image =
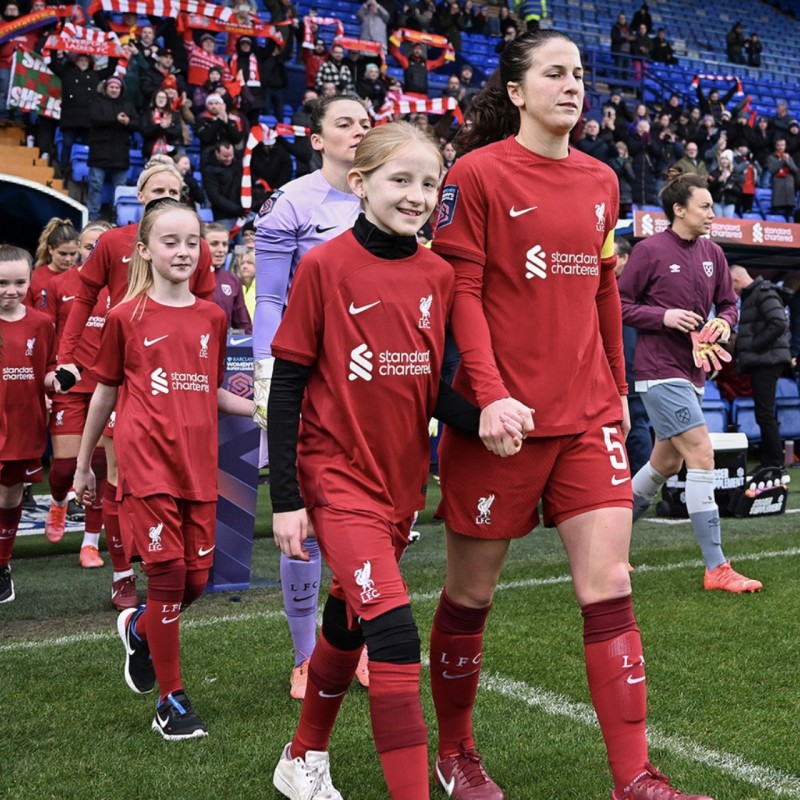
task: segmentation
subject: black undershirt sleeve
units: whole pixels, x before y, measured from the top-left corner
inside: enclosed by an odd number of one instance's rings
[[[268,428],[267,435],[269,451],[270,493],[273,513],[299,510],[305,506],[300,492],[296,468],[298,436],[302,400],[311,368],[276,357],[271,381],[268,405]]]
[[[453,389],[449,384],[440,379],[439,386],[439,392],[433,416],[446,424],[466,433],[477,434],[479,430],[480,414],[480,409],[471,403]]]

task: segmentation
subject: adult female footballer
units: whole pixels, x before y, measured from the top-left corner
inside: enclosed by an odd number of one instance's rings
[[[473,739],[471,716],[480,673],[483,630],[511,539],[525,535],[539,523],[537,504],[542,499],[545,525],[555,525],[569,558],[575,592],[583,616],[586,669],[591,696],[605,741],[613,779],[612,800],[676,800],[684,797],[648,761],[644,659],[639,631],[633,613],[627,563],[631,526],[630,474],[624,446],[627,412],[620,307],[614,273],[613,233],[618,210],[618,184],[611,169],[569,146],[567,137],[583,112],[583,69],[578,49],[566,35],[550,30],[521,35],[504,49],[499,68],[473,102],[461,149],[467,151],[447,173],[433,246],[455,268],[456,290],[450,325],[463,359],[453,387],[481,407],[481,443],[447,428],[440,450],[442,501],[439,512],[446,522],[447,569],[445,585],[434,620],[430,648],[432,690],[440,728],[436,779],[455,800],[502,800],[504,793],[485,771]],[[500,414],[522,408],[535,409],[535,426],[518,455],[504,459],[510,438],[501,432]]]
[[[256,307],[253,325],[253,345],[256,364],[255,377],[256,422],[266,430],[266,407],[273,362],[271,343],[283,315],[289,289],[300,258],[313,247],[351,229],[360,209],[359,199],[350,191],[346,177],[352,166],[356,148],[370,127],[370,119],[362,104],[354,97],[334,96],[320,101],[311,115],[311,146],[321,153],[323,165],[321,169],[290,182],[274,192],[261,210],[256,221]],[[296,699],[304,699],[309,659],[314,649],[321,570],[321,558],[316,539],[307,540],[304,559],[291,559],[281,556],[280,570],[285,609],[294,646],[294,664],[290,681],[290,695]],[[365,686],[368,682],[365,660],[356,674]]]

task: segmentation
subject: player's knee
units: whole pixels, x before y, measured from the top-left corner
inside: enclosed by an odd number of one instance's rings
[[[407,605],[392,610],[372,620],[363,621],[362,626],[368,649],[370,661],[404,664],[415,664],[421,662],[421,648],[419,634],[409,606]]]
[[[344,601],[329,594],[323,611],[322,630],[326,640],[335,648],[345,651],[351,651],[360,648],[364,642],[364,635],[360,629],[353,630],[349,629],[346,605]]]
[[[172,559],[159,562],[147,563],[144,569],[148,579],[148,595],[153,591],[166,590],[179,590],[183,595],[187,571],[185,561],[181,559]]]

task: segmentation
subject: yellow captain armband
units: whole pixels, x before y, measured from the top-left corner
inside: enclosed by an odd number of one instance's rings
[[[614,230],[612,229],[607,235],[601,251],[601,259],[605,260],[610,259],[615,257],[614,236]]]

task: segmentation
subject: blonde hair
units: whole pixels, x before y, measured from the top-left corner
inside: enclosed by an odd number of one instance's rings
[[[79,242],[82,242],[84,234],[94,231],[104,232],[114,228],[116,226],[108,221],[100,220],[96,220],[88,223],[81,229],[79,237]]]
[[[161,198],[148,204],[139,223],[136,241],[128,271],[128,289],[122,302],[140,298],[132,315],[143,312],[147,296],[154,284],[152,269],[152,263],[144,258],[139,251],[138,243],[148,244],[153,225],[158,218],[164,213],[175,210],[180,210],[194,215],[200,226],[200,218],[194,210],[174,198]]]
[[[35,267],[49,264],[52,250],[65,243],[73,241],[79,242],[79,235],[70,219],[53,218],[49,220],[40,234],[35,255]]]
[[[436,157],[440,174],[444,164],[442,155],[437,145],[428,134],[408,122],[396,121],[371,129],[364,137],[357,147],[351,172],[359,172],[363,176],[367,176],[394,158],[398,153],[411,145],[424,146]]]
[[[182,189],[183,185],[183,178],[176,166],[172,158],[166,155],[156,154],[146,163],[137,181],[137,192],[141,193],[149,180],[156,175],[164,173],[168,173],[174,175],[178,180]]]
[[[251,263],[255,266],[255,253],[251,250],[244,250],[244,251],[236,254],[231,262],[230,273],[241,279],[240,268],[243,263]]]

